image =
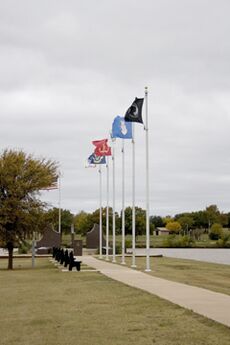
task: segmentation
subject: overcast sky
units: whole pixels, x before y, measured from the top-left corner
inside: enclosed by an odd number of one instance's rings
[[[0,135],[1,150],[8,148],[21,149],[36,156],[49,158],[59,162],[62,175],[61,185],[62,207],[76,213],[81,210],[92,211],[99,207],[99,179],[97,169],[85,169],[85,160],[93,151],[92,140],[108,138],[114,116],[123,115],[136,97],[143,97],[145,85],[149,88],[150,182],[150,214],[164,215],[202,209],[211,204],[217,204],[221,211],[230,211],[230,43],[229,0],[102,0],[39,0],[0,0],[0,114],[1,118]],[[135,124],[136,144],[136,205],[145,207],[145,133],[141,124]],[[131,205],[132,148],[129,139],[126,143],[126,205]],[[121,141],[116,141],[116,210],[121,211]],[[42,197],[58,207],[58,191],[42,192]],[[103,167],[103,206],[106,202],[106,173]]]

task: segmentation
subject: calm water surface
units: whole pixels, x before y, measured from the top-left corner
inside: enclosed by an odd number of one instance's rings
[[[215,249],[191,248],[153,248],[155,249],[150,249],[150,255],[158,254],[162,254],[163,256],[177,258],[189,259],[208,262],[214,263],[225,264],[230,265],[230,248],[219,248]],[[143,255],[145,254],[145,249],[141,249],[137,248],[136,250],[136,254]]]

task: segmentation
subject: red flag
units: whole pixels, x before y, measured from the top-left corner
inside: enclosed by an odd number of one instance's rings
[[[96,146],[96,147],[94,151],[95,155],[100,156],[110,156],[111,154],[111,147],[109,147],[107,143],[108,141],[108,139],[102,139],[104,140],[99,140],[91,142]]]
[[[108,139],[101,139],[103,140],[98,140],[92,141],[93,145],[95,145],[97,147],[99,145],[104,145],[102,144],[107,143]]]

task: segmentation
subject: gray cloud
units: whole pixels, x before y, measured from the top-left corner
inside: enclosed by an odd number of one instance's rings
[[[62,206],[76,212],[81,209],[92,210],[98,207],[98,175],[96,169],[84,169],[85,160],[93,150],[92,140],[107,137],[114,117],[123,114],[136,96],[143,96],[144,86],[149,85],[150,159],[150,182],[151,214],[170,214],[202,208],[214,202],[223,210],[229,210],[228,193],[230,164],[228,159],[230,110],[229,91],[230,70],[229,65],[230,46],[228,35],[230,24],[228,17],[230,5],[227,0],[176,1],[164,0],[160,2],[144,1],[69,1],[39,1],[0,1],[0,108],[1,116],[0,137],[1,147],[21,148],[32,153],[59,161],[62,174]],[[144,207],[145,193],[145,140],[142,125],[136,125],[136,159],[137,165],[136,199],[138,204]],[[126,142],[126,202],[131,205],[131,144]],[[117,142],[116,173],[117,209],[121,208],[121,170],[120,143]],[[58,195],[56,191],[41,193],[45,199],[57,205]],[[103,199],[105,203],[105,171],[103,177]]]

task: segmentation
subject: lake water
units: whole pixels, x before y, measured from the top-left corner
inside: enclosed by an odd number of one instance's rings
[[[168,257],[187,259],[189,259],[208,262],[214,263],[225,264],[230,265],[230,248],[204,249],[206,248],[151,248],[150,251],[150,255],[162,255]],[[145,255],[145,249],[141,249],[137,248],[136,251],[136,255]]]

